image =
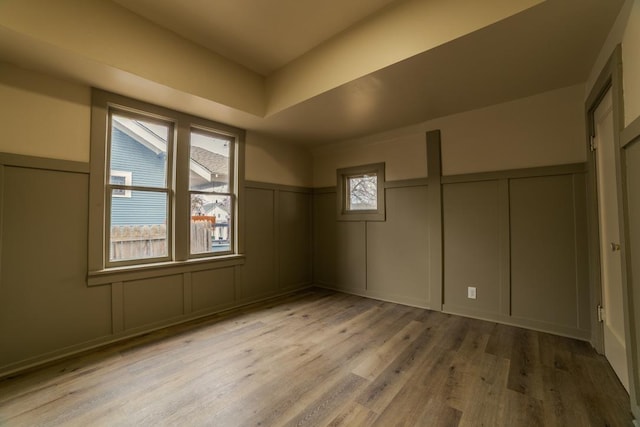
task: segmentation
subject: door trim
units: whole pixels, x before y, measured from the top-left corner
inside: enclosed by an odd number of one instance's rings
[[[587,152],[587,210],[589,229],[589,270],[592,311],[591,317],[592,325],[592,344],[598,352],[604,353],[604,327],[597,321],[595,308],[602,300],[600,245],[597,188],[596,161],[595,153],[590,151],[591,138],[594,134],[594,112],[609,88],[612,93],[616,177],[620,234],[622,273],[623,307],[624,312],[625,338],[627,349],[627,361],[631,402],[631,406],[635,416],[638,417],[638,396],[639,386],[636,382],[636,368],[632,353],[635,340],[631,335],[630,313],[631,295],[629,287],[628,238],[628,224],[626,216],[626,192],[622,134],[624,130],[624,105],[622,79],[622,47],[618,44],[600,73],[585,102],[586,134],[585,148]]]
[[[620,134],[623,127],[623,109],[621,63],[621,46],[617,45],[604,67],[590,92],[585,103],[586,133],[585,149],[587,154],[587,204],[588,228],[589,267],[591,314],[591,343],[599,353],[604,354],[604,332],[603,327],[598,321],[596,307],[602,304],[603,298],[602,294],[601,271],[600,242],[597,189],[596,156],[590,149],[591,139],[595,133],[594,112],[609,89],[612,93],[614,132],[614,145],[619,148]],[[620,173],[619,150],[616,150],[616,179],[618,187],[620,187]],[[623,291],[626,295],[626,278],[623,270]],[[628,329],[627,316],[625,312],[625,330]],[[620,208],[620,199],[618,203]]]

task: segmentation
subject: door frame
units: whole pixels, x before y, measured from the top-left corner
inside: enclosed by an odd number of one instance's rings
[[[620,237],[623,304],[629,387],[632,411],[638,419],[638,392],[640,386],[635,379],[638,367],[634,361],[636,343],[632,331],[630,316],[632,300],[629,283],[629,267],[628,256],[629,252],[627,207],[626,201],[625,166],[622,139],[622,133],[624,129],[624,105],[622,79],[622,48],[618,43],[599,75],[589,94],[585,103],[587,166],[587,210],[588,220],[589,270],[591,297],[591,320],[592,324],[591,343],[599,353],[604,353],[604,326],[598,322],[596,309],[597,305],[602,303],[602,295],[600,241],[597,182],[596,155],[590,148],[592,137],[595,133],[594,112],[609,89],[612,93],[612,105],[613,109],[615,160],[618,214]]]
[[[591,320],[592,324],[591,343],[599,353],[604,354],[604,326],[598,322],[596,307],[603,302],[601,274],[600,237],[598,206],[597,160],[595,151],[591,151],[591,141],[595,133],[594,113],[609,89],[612,93],[612,98],[614,133],[616,180],[618,199],[619,213],[621,208],[620,186],[621,182],[619,149],[620,145],[620,132],[624,126],[623,119],[623,113],[621,51],[619,44],[610,57],[597,79],[589,94],[585,103],[587,167],[587,192],[589,259],[589,270],[591,294]],[[622,252],[623,272],[622,280],[623,294],[627,295],[625,270],[624,266],[625,258]],[[625,313],[625,332],[628,325],[627,313]],[[621,240],[624,239],[622,230],[620,231]],[[619,221],[620,227],[623,228],[623,222]],[[622,240],[619,244],[624,247]]]

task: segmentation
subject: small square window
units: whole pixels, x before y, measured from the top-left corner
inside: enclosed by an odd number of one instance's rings
[[[384,163],[369,165],[339,169],[337,172],[337,177],[338,187],[337,191],[339,203],[338,204],[338,220],[367,221],[385,221],[384,186]]]
[[[377,194],[378,190],[377,185],[377,175],[373,174],[361,174],[363,175],[347,176],[346,179],[347,183],[346,188],[347,192],[346,201],[346,211],[377,211]]]

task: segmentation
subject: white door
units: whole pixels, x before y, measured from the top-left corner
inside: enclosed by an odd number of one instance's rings
[[[620,237],[618,210],[614,137],[614,127],[611,90],[609,90],[594,112],[597,177],[601,264],[602,302],[604,309],[603,322],[605,355],[625,388],[629,391],[627,362],[626,357],[623,306],[622,273],[622,267],[619,243]]]

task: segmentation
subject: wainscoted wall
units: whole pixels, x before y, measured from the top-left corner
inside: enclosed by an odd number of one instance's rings
[[[101,344],[315,284],[365,296],[524,326],[585,339],[589,337],[588,294],[586,272],[583,165],[575,165],[442,177],[443,238],[441,248],[444,258],[442,299],[428,287],[434,245],[430,238],[430,216],[435,212],[427,178],[386,182],[386,222],[337,222],[335,188],[312,190],[250,181],[245,184],[245,260],[180,270],[138,272],[125,281],[87,286],[88,164],[0,153],[0,337],[0,375]],[[478,291],[477,300],[466,299],[466,287],[474,285]]]
[[[51,359],[160,327],[205,315],[311,285],[311,191],[307,189],[252,182],[245,183],[245,262],[222,263],[180,270],[138,272],[126,281],[87,287],[88,163],[5,154],[0,154],[0,338],[0,375]]]
[[[397,187],[386,189],[386,222],[336,221],[336,188],[318,190],[314,195],[314,284],[366,296],[423,307],[429,307],[428,294],[426,285],[428,278],[428,234],[426,226],[427,200],[427,186],[414,184],[410,181]]]
[[[584,164],[443,178],[444,266],[444,311],[508,323],[583,339],[590,339],[590,326],[586,207],[586,186]],[[477,288],[477,299],[466,298],[469,285]]]
[[[624,130],[621,143],[623,148],[621,155],[621,162],[624,166],[622,177],[625,181],[625,214],[627,223],[625,255],[627,260],[628,296],[627,305],[629,330],[626,338],[627,342],[627,356],[631,374],[630,382],[634,383],[632,390],[632,406],[635,417],[640,417],[638,413],[640,406],[640,275],[640,118],[637,118]]]
[[[316,190],[314,197],[314,283],[347,292],[434,309],[442,309],[447,312],[503,322],[585,339],[589,339],[589,286],[587,274],[585,195],[584,164],[443,177],[442,196],[443,236],[441,248],[444,260],[442,301],[433,300],[429,291],[430,244],[429,239],[429,204],[434,199],[428,198],[429,186],[419,180],[386,182],[386,204],[387,220],[383,222],[341,222],[336,220],[336,194],[331,188]],[[467,286],[477,287],[477,299],[467,299]]]
[[[0,334],[2,341],[0,348],[0,371],[20,366],[21,362],[35,361],[40,356],[72,347],[81,343],[92,343],[101,338],[105,339],[112,333],[111,290],[107,287],[87,288],[88,172],[68,172],[20,167],[6,166],[0,166],[0,213],[2,222],[0,232]],[[65,164],[57,163],[61,167],[71,170]]]
[[[240,289],[242,298],[257,298],[293,290],[309,285],[311,281],[311,241],[312,237],[311,218],[312,201],[311,191],[307,189],[252,182],[245,182],[246,205],[245,244],[246,261],[242,272],[243,276]]]

